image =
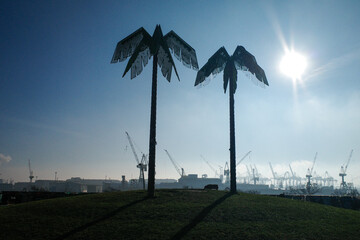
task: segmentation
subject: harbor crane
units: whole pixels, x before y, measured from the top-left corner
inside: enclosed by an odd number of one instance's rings
[[[256,184],[256,182],[259,181],[259,175],[256,167],[255,164],[253,169],[252,165],[250,165],[250,167],[252,170],[252,179],[254,183],[255,186]]]
[[[292,185],[295,185],[295,180],[296,178],[294,173],[292,169],[290,163],[289,166],[291,174],[292,181]]]
[[[313,170],[317,157],[318,153],[316,152],[313,162],[311,169],[308,168],[308,171],[306,177],[308,180],[306,186],[306,188],[308,192],[309,194],[312,186],[311,181],[310,181],[312,176]]]
[[[275,186],[278,180],[278,178],[276,172],[274,172],[271,162],[269,162],[269,165],[273,176],[274,182],[274,186]]]
[[[28,160],[29,174],[30,183],[32,183],[34,177],[33,172],[33,170],[31,168],[31,163],[29,158]]]
[[[254,165],[256,175],[259,179],[258,178],[259,183],[263,184],[268,182],[270,179],[266,177],[263,177],[259,172],[255,164]]]
[[[325,171],[325,175],[323,179],[324,185],[325,186],[333,186],[335,181],[335,179],[331,176],[329,175],[328,171]]]
[[[274,179],[276,179],[276,173],[274,171],[272,166],[270,162],[269,161],[269,165]]]
[[[180,167],[179,166],[172,157],[166,149],[164,149],[164,150],[168,156],[175,168],[179,175],[182,177],[186,176],[185,173],[184,169]]]
[[[227,161],[225,164],[224,170],[225,182],[227,185],[230,181],[230,171],[229,166]]]
[[[223,172],[223,167],[220,165],[218,165],[220,174],[219,173],[220,177],[222,183],[224,175],[222,174]]]
[[[353,149],[352,149],[349,156],[346,164],[344,168],[344,164],[342,167],[341,165],[341,169],[339,175],[340,177],[341,175],[342,181],[340,185],[340,188],[345,189],[347,189],[347,184],[344,180],[344,177],[347,175],[346,172],[350,161],[353,153]]]
[[[236,167],[238,167],[243,160],[248,156],[250,156],[248,155],[252,152],[250,151],[248,152],[236,163]],[[243,178],[246,179],[246,177]]]
[[[125,132],[126,134],[130,145],[136,161],[137,163],[137,169],[138,167],[140,171],[139,178],[139,183],[142,184],[144,191],[145,189],[145,181],[144,172],[147,171],[147,166],[146,155],[144,154],[143,153],[142,158],[140,161],[134,147],[133,142],[128,132]]]
[[[289,165],[289,166],[291,174],[292,178],[291,176],[292,181],[292,185],[295,186],[299,186],[297,185],[301,184],[301,178],[297,176],[295,172],[293,170],[290,164]]]
[[[285,189],[289,188],[291,185],[291,175],[289,171],[285,171],[285,172],[282,178]]]
[[[216,177],[219,175],[214,167],[201,155],[200,156],[203,160],[211,169],[215,174],[215,178]]]

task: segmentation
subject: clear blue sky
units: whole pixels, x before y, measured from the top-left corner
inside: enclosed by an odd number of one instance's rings
[[[237,159],[250,150],[254,151],[250,159],[245,159],[244,164],[255,164],[263,175],[270,177],[269,160],[280,175],[287,171],[290,163],[295,171],[303,177],[316,152],[320,152],[314,170],[323,175],[326,170],[337,180],[340,167],[347,160],[350,150],[355,149],[348,171],[348,180],[360,184],[360,98],[360,1],[330,1],[70,1],[0,1],[0,168],[1,178],[28,181],[27,159],[31,159],[34,174],[40,179],[52,179],[56,170],[60,179],[75,177],[120,179],[122,174],[129,178],[138,178],[138,170],[124,132],[129,132],[139,149],[144,152],[148,151],[152,62],[132,81],[129,75],[121,78],[127,62],[110,64],[116,43],[142,26],[152,35],[156,24],[161,24],[164,35],[172,29],[196,50],[200,67],[223,45],[231,54],[240,44],[254,55],[266,73],[270,87],[263,89],[255,85],[243,74],[238,74],[238,87],[235,98]],[[215,175],[200,157],[200,153],[216,167],[229,160],[229,110],[228,95],[223,94],[221,73],[202,88],[193,87],[197,71],[186,68],[174,58],[180,77],[180,82],[173,76],[170,84],[159,74],[157,129],[157,178],[179,178],[163,149],[167,149],[187,173]],[[279,65],[285,46],[293,48],[308,58],[308,66],[302,80],[294,88],[293,81],[279,72]],[[241,165],[237,172],[242,176],[246,173],[245,166]]]

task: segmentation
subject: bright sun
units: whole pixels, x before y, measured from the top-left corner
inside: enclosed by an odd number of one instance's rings
[[[306,68],[307,64],[305,57],[298,53],[294,51],[288,51],[282,59],[280,64],[280,68],[283,73],[288,76],[294,79],[300,78]]]

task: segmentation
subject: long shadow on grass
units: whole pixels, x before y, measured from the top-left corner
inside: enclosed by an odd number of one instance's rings
[[[120,207],[113,211],[107,214],[100,218],[81,226],[74,229],[56,238],[58,240],[62,240],[67,238],[90,227],[98,223],[106,220],[112,217],[113,217],[120,212],[130,207],[146,200],[150,198],[148,197],[146,197],[133,202],[132,202]]]
[[[230,192],[218,199],[210,205],[203,209],[189,224],[185,226],[178,232],[174,235],[172,239],[175,240],[180,239],[183,237],[192,229],[206,217],[211,211],[213,209],[218,205],[222,203],[225,200],[232,195],[234,194]]]

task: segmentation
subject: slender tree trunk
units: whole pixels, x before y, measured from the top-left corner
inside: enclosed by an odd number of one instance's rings
[[[155,53],[153,56],[153,66],[152,85],[151,106],[150,128],[149,150],[149,162],[148,183],[148,196],[150,197],[154,197],[155,183],[155,165],[156,143],[156,112],[157,90],[157,56]]]
[[[232,74],[231,72],[230,81],[229,97],[230,113],[230,190],[232,193],[236,193],[236,159],[235,140],[235,126],[234,105],[234,81],[235,81],[233,72]]]

